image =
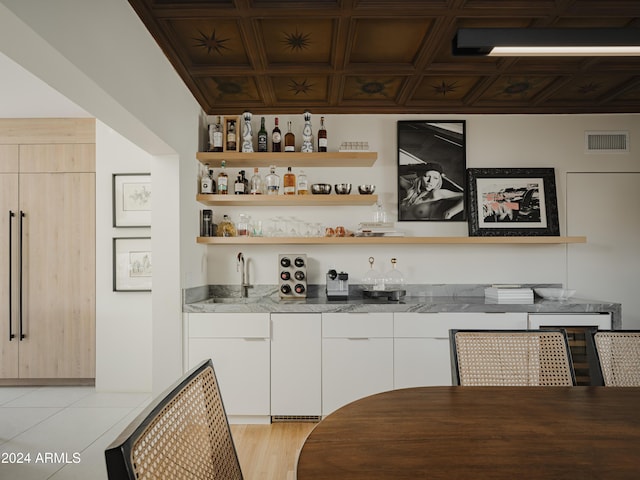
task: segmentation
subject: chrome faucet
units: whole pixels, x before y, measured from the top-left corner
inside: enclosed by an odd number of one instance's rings
[[[245,259],[243,253],[239,252],[237,256],[237,271],[241,271],[241,281],[240,285],[241,293],[241,297],[245,298],[248,297],[248,289],[252,287],[249,283],[248,266],[248,260],[245,264]]]

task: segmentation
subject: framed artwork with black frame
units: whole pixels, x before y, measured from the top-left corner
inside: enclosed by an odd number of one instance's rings
[[[150,237],[119,237],[113,239],[113,292],[134,291],[138,292],[145,291],[151,291],[152,283],[152,262],[151,241]]]
[[[113,191],[113,227],[151,227],[151,175],[148,173],[120,173],[113,175],[112,187]]]
[[[422,120],[420,121],[398,121],[397,130],[398,160],[398,221],[466,221],[465,194],[466,149],[465,132],[465,120]]]
[[[556,191],[555,172],[553,168],[471,168],[467,170],[468,180],[469,236],[559,236],[559,223]]]

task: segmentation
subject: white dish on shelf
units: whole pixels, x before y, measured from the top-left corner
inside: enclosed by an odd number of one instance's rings
[[[545,299],[550,300],[566,300],[570,298],[575,294],[575,290],[559,288],[534,288],[534,292],[539,296]]]

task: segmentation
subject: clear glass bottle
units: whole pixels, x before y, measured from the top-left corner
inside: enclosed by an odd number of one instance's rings
[[[387,289],[396,289],[404,287],[405,283],[404,275],[396,268],[397,260],[396,258],[392,258],[391,260],[392,268],[384,273],[385,280],[385,284]]]
[[[254,167],[254,173],[250,180],[250,188],[249,193],[254,195],[259,194],[264,194],[264,183],[262,177],[260,176],[258,167]]]
[[[240,213],[237,225],[237,236],[250,236],[250,230],[251,218],[248,214]]]
[[[214,193],[213,186],[213,181],[210,175],[210,171],[209,164],[205,164],[205,165],[201,175],[200,186],[200,194],[210,194]]]
[[[295,152],[295,136],[291,130],[292,126],[292,122],[288,120],[288,130],[286,134],[285,135],[285,152]]]
[[[311,112],[304,112],[304,123],[302,135],[302,143],[301,152],[309,153],[313,152],[313,138],[311,120]]]
[[[288,167],[283,179],[283,193],[286,195],[295,195],[296,191],[296,175],[292,172],[292,168]]]
[[[230,120],[227,127],[226,146],[227,151],[236,151],[237,142],[236,129],[236,120]]]
[[[297,177],[297,194],[301,195],[305,195],[308,194],[308,182],[307,177],[303,170],[301,170]]]
[[[280,178],[275,172],[276,167],[272,165],[270,168],[270,173],[265,177],[266,187],[266,193],[269,195],[278,195],[279,193],[280,182]]]
[[[217,188],[218,194],[228,194],[228,176],[225,170],[226,166],[226,162],[223,160],[221,164],[221,170],[218,175],[217,180]]]
[[[328,143],[327,136],[327,132],[324,123],[324,117],[321,117],[320,122],[320,127],[318,131],[318,152],[327,152],[327,147]]]
[[[281,131],[279,128],[279,121],[277,116],[275,119],[275,126],[272,132],[272,151],[275,152],[281,152],[281,143],[282,139],[281,135]]]
[[[217,152],[223,152],[223,134],[221,121],[220,116],[217,116],[214,124],[210,125],[209,129],[210,143],[210,151]]]
[[[258,133],[258,152],[267,152],[268,150],[267,132],[265,126],[265,117],[261,117],[261,125],[260,129]]]

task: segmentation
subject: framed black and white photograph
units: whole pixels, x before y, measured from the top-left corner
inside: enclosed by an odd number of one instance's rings
[[[397,129],[398,153],[398,221],[466,221],[465,196],[466,147],[465,136],[465,120],[430,120],[428,121],[398,121]]]
[[[151,241],[150,237],[145,237],[135,238],[132,237],[128,238],[113,238],[113,291],[119,292],[126,291],[151,291],[152,283],[152,262]]]
[[[553,168],[469,168],[468,175],[469,236],[559,236],[559,224],[556,191],[555,172]]]
[[[151,227],[151,175],[147,173],[133,174],[113,174],[113,227]]]

